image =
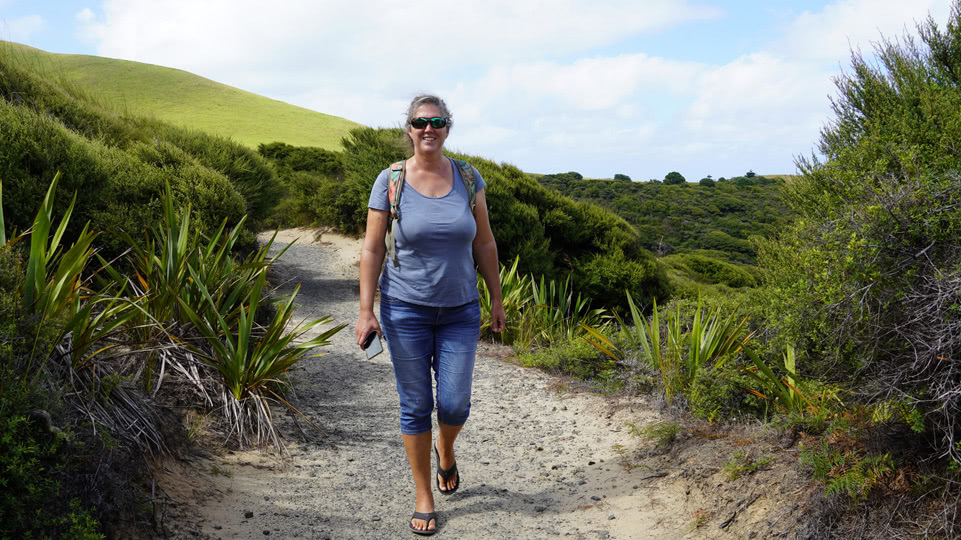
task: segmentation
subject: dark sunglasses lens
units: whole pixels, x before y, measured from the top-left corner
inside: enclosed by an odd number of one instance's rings
[[[447,119],[442,117],[437,117],[429,119],[431,126],[435,129],[439,129],[444,128],[447,124]]]
[[[416,129],[422,129],[426,127],[428,123],[428,118],[415,118],[411,120],[411,126]]]

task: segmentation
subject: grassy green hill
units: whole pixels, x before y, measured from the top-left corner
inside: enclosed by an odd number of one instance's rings
[[[213,81],[181,70],[136,62],[83,55],[55,54],[12,42],[0,42],[2,46],[29,62],[39,64],[45,71],[56,74],[106,102],[114,104],[131,113],[148,115],[173,124],[229,137],[246,146],[254,148],[259,144],[280,141],[299,146],[314,146],[335,150],[340,148],[341,140],[357,123],[338,117],[324,114],[271,99]]]

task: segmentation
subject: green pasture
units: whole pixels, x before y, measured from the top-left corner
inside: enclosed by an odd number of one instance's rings
[[[72,82],[98,99],[114,105],[128,113],[150,116],[173,124],[229,137],[250,148],[256,148],[258,144],[283,141],[300,146],[313,146],[339,151],[341,138],[359,124],[342,118],[321,113],[255,94],[176,69],[130,61],[83,55],[57,54],[10,42],[0,42],[2,46],[12,49],[18,54],[68,82]]]

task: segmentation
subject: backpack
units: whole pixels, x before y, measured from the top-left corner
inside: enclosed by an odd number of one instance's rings
[[[394,233],[393,221],[400,221],[399,207],[401,194],[405,183],[406,160],[391,164],[388,178],[388,199],[390,206],[390,214],[387,225],[386,244],[387,249],[395,268],[399,268],[399,263],[396,256],[396,239]],[[475,179],[471,165],[464,161],[454,159],[454,162],[460,170],[463,181],[469,197],[471,212],[475,211],[476,191]]]

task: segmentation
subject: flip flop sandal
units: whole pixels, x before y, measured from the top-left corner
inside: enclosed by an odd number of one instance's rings
[[[408,523],[409,529],[415,534],[425,536],[434,535],[437,531],[437,518],[435,512],[430,512],[424,513],[418,512],[414,512]],[[421,519],[426,521],[428,526],[432,519],[435,523],[435,529],[426,529],[422,530],[414,527],[412,521],[414,519]]]
[[[435,477],[438,491],[445,496],[453,494],[459,487],[461,479],[461,476],[458,472],[456,461],[450,468],[445,470],[441,467],[439,453],[435,444],[434,451],[437,458],[437,473],[446,483],[453,475],[457,474],[456,484],[451,488],[447,490],[442,489],[440,485],[440,479],[436,479],[436,474]]]

